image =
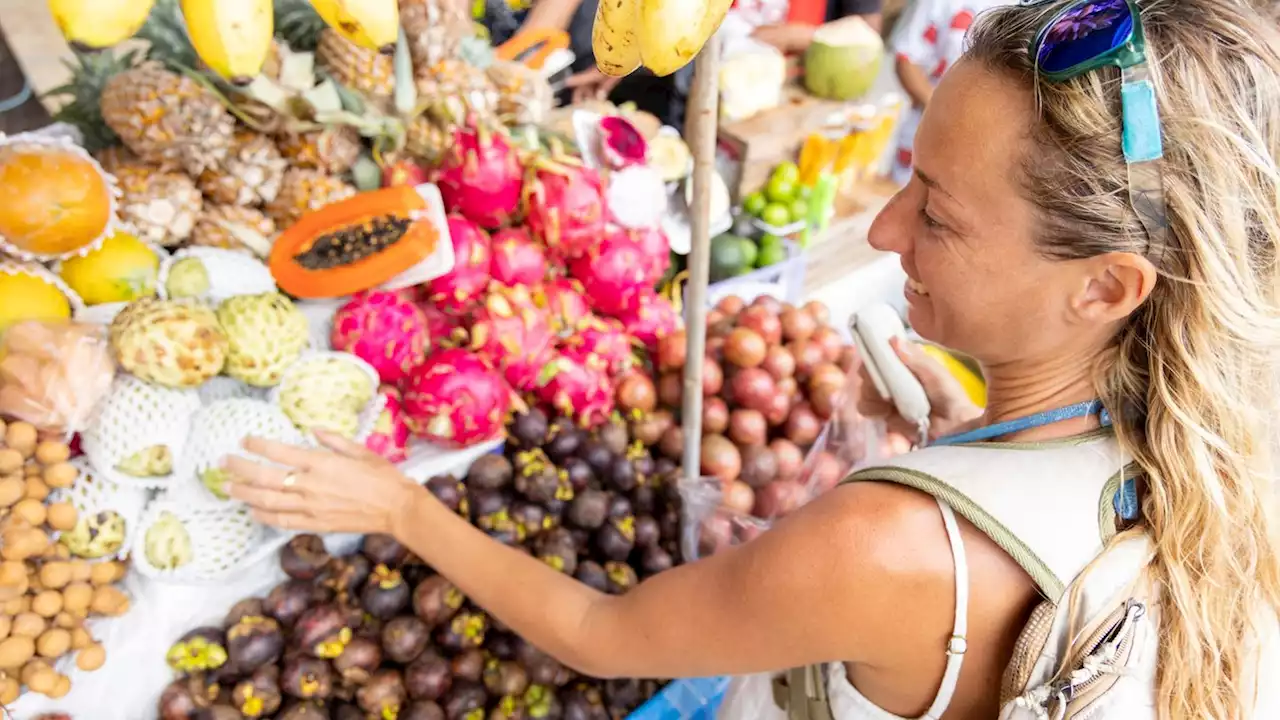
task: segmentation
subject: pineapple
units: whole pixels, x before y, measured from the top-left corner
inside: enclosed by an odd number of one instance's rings
[[[488,77],[495,85],[499,95],[497,111],[509,125],[538,125],[545,121],[555,105],[555,92],[543,74],[519,62],[505,61],[493,63],[487,70]]]
[[[93,155],[105,171],[114,175],[123,167],[142,164],[141,160],[123,145],[115,145],[104,148]]]
[[[405,140],[405,150],[410,154],[420,159],[430,166],[437,165],[444,153],[452,146],[455,124],[435,117],[428,113],[424,113],[410,122],[406,129]]]
[[[461,122],[469,115],[474,114],[482,118],[492,118],[499,104],[498,88],[485,70],[460,59],[448,59],[424,72],[417,73],[417,88],[420,101],[433,105],[444,103],[455,122]]]
[[[323,129],[299,133],[285,133],[277,136],[277,146],[292,167],[318,170],[330,175],[340,175],[349,171],[358,158],[362,148],[361,136],[354,128],[347,126],[336,126]]]
[[[236,205],[212,205],[205,208],[191,234],[191,245],[213,247],[244,251],[262,257],[268,255],[276,230],[275,223],[260,210]]]
[[[266,206],[266,213],[280,229],[288,228],[306,213],[352,196],[356,193],[355,188],[342,180],[314,169],[292,168],[285,174],[281,189],[275,200]]]
[[[399,0],[400,19],[406,35],[414,67],[424,71],[446,60],[457,57],[462,39],[474,35],[474,25],[456,0]]]
[[[248,206],[258,206],[274,200],[279,191],[283,176],[288,164],[270,138],[252,131],[244,130],[236,132],[229,155],[218,167],[207,170],[199,176],[199,187],[209,201],[220,204]]]
[[[113,76],[106,84],[101,95],[101,111],[104,122],[118,135],[125,145],[143,160],[167,168],[179,167],[195,178],[208,169],[217,167],[226,157],[232,143],[235,121],[217,96],[193,79],[164,69],[159,63],[149,61]]]
[[[166,247],[178,246],[187,240],[203,207],[203,197],[190,176],[141,163],[122,165],[114,170],[121,192],[118,208],[121,220],[131,226],[136,236],[143,240]]]
[[[357,92],[375,107],[384,111],[390,108],[395,86],[394,70],[392,57],[352,43],[334,30],[327,28],[321,31],[315,55],[317,66],[324,70],[338,83]]]

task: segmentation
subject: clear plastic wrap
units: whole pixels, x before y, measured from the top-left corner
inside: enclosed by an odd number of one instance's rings
[[[67,321],[49,322],[31,320],[14,324],[0,338],[0,414],[31,423],[44,432],[68,436],[85,428],[95,407],[110,389],[115,369],[109,350],[104,327]]]

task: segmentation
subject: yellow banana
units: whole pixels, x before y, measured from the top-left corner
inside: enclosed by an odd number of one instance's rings
[[[642,0],[637,33],[643,65],[658,76],[669,75],[692,61],[708,39],[719,28],[733,0]]]
[[[593,24],[592,47],[596,63],[602,72],[613,77],[622,77],[636,70],[641,64],[640,48],[636,34],[640,7],[643,0],[599,0]]]
[[[218,75],[236,84],[247,84],[260,74],[263,65],[271,51],[274,21],[272,0],[181,0],[181,6],[190,39],[201,60]]]
[[[398,0],[310,0],[313,7],[326,24],[354,43],[389,55],[394,52],[400,25]]]
[[[64,38],[75,48],[83,50],[94,50],[108,48],[132,37],[144,24],[154,4],[154,0],[48,0],[49,9]]]

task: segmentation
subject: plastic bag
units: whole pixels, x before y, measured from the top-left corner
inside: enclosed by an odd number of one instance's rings
[[[0,414],[30,423],[45,432],[69,435],[84,429],[94,408],[110,389],[115,370],[103,326],[70,322],[24,321],[11,326],[0,339]]]

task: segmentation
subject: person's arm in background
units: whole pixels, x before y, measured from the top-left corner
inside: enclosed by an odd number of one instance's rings
[[[572,20],[583,0],[536,0],[521,26],[521,31],[540,28],[552,28],[567,31]]]
[[[787,54],[803,53],[811,43],[817,27],[812,25],[800,23],[785,23],[758,27],[752,35],[755,39],[770,45]],[[830,0],[826,20],[830,22],[852,16],[859,16],[877,33],[881,33],[881,16],[882,0]]]
[[[893,54],[895,59],[895,70],[900,83],[915,107],[923,108],[930,100],[934,88],[925,69],[932,58],[936,59],[936,40],[938,32],[931,19],[934,15],[933,9],[938,0],[909,0],[908,5],[896,23],[886,49]]]

